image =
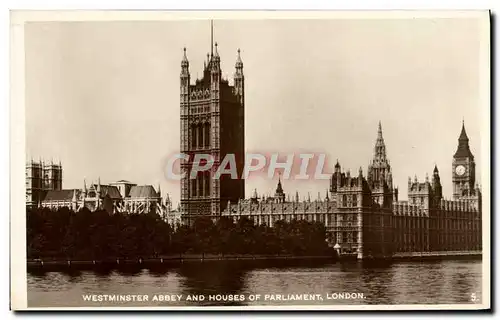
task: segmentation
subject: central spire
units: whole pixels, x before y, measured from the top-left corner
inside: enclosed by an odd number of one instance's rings
[[[378,130],[377,140],[376,140],[374,156],[374,160],[385,160],[386,158],[386,154],[385,143],[383,137],[382,130],[381,121],[379,121]]]
[[[211,22],[211,58],[213,55],[213,46],[214,48],[213,43],[213,20],[209,21]]]

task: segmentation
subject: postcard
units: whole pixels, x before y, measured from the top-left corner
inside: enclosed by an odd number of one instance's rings
[[[490,310],[490,291],[490,12],[483,11],[11,11],[11,309],[16,310],[384,310]]]

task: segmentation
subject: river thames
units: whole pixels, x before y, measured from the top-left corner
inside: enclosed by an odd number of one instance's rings
[[[149,306],[250,305],[293,305],[386,304],[456,304],[479,303],[481,296],[482,260],[443,260],[419,262],[388,262],[381,265],[369,265],[360,262],[310,263],[281,266],[251,266],[229,262],[192,263],[176,267],[156,269],[143,269],[135,267],[129,269],[47,272],[37,271],[28,273],[28,307],[106,307],[132,306],[145,307]]]

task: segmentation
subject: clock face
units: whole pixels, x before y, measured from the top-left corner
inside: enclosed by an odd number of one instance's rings
[[[464,175],[466,170],[466,168],[462,165],[460,165],[456,167],[456,174],[460,176]]]

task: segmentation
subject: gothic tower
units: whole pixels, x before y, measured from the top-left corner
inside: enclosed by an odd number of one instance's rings
[[[457,199],[464,196],[469,196],[474,193],[475,185],[475,164],[474,157],[469,147],[469,140],[466,132],[464,123],[463,122],[461,133],[459,137],[457,150],[453,156],[452,167],[453,197]]]
[[[51,159],[51,163],[44,163],[43,167],[44,179],[44,189],[48,191],[49,190],[61,190],[62,188],[62,167],[60,163],[56,165]]]
[[[443,197],[442,194],[442,186],[440,181],[440,177],[437,165],[435,165],[432,178],[433,201],[433,205],[437,205]]]
[[[374,201],[384,207],[391,206],[393,199],[393,184],[391,168],[386,152],[386,148],[382,133],[382,127],[379,121],[377,138],[375,143],[373,160],[371,162],[368,168],[368,174],[367,179],[369,186],[372,191],[372,194]]]
[[[279,179],[275,193],[274,198],[275,196],[275,200],[279,203],[283,203],[285,202],[285,198],[286,196],[282,187],[281,180],[279,176]]]
[[[43,198],[44,191],[43,186],[43,166],[42,162],[35,162],[31,159],[26,165],[26,205],[29,207],[36,207]]]
[[[31,160],[26,164],[26,203],[28,207],[36,207],[44,198],[47,192],[51,190],[62,190],[62,163],[56,164],[52,161],[50,162],[45,162],[40,159],[39,163]]]
[[[233,86],[229,85],[228,80],[223,78],[221,69],[217,43],[213,44],[213,29],[212,27],[211,44],[211,52],[207,56],[202,79],[197,79],[194,84],[190,83],[189,63],[185,48],[181,66],[180,82],[181,132],[181,152],[190,156],[189,160],[181,160],[181,170],[183,174],[181,181],[181,203],[182,211],[188,219],[203,215],[215,218],[219,216],[229,201],[235,203],[244,198],[244,180],[240,179],[244,162],[244,86],[243,63],[238,49]],[[237,167],[238,179],[232,179],[227,173],[216,180],[213,176],[221,162],[228,154],[234,155],[235,162]],[[210,154],[215,160],[211,171],[199,172],[197,176],[190,177],[195,154]]]

